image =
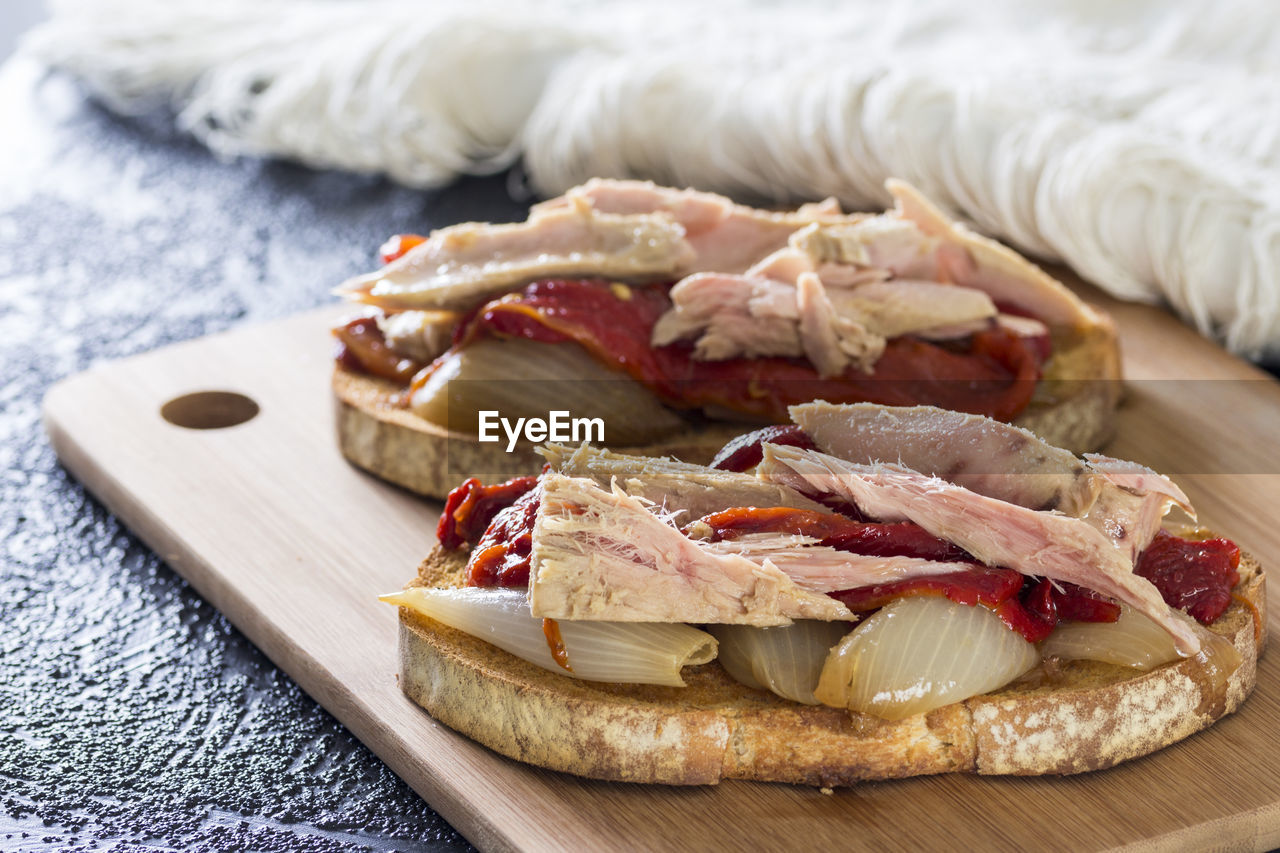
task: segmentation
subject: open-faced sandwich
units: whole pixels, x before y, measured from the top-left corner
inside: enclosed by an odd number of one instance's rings
[[[1113,326],[1107,318],[1018,254],[949,220],[914,188],[890,181],[897,207],[883,214],[843,214],[833,200],[781,213],[746,207],[716,195],[631,181],[595,180],[533,208],[526,223],[466,223],[419,237],[394,238],[384,249],[385,267],[347,283],[341,291],[367,312],[334,330],[341,344],[334,380],[341,450],[358,465],[420,493],[442,497],[457,479],[446,472],[515,470],[506,454],[516,452],[528,472],[537,471],[536,435],[485,431],[481,413],[500,413],[507,424],[546,419],[553,404],[576,422],[601,422],[593,440],[613,448],[704,462],[746,423],[786,423],[788,406],[813,400],[935,405],[1016,423],[1076,452],[1097,448],[1111,432],[1119,391],[1119,361]]]
[[[1099,769],[1161,749],[1235,711],[1252,689],[1266,626],[1263,571],[1231,542],[1201,529],[1163,529],[1170,508],[1192,509],[1174,482],[1140,465],[1094,454],[1081,458],[995,420],[930,408],[814,403],[792,407],[793,426],[762,429],[728,446],[711,467],[581,447],[548,446],[543,474],[489,486],[470,479],[451,494],[438,525],[439,544],[407,589],[382,599],[400,606],[400,683],[406,694],[445,724],[511,758],[592,778],[703,785],[731,777],[829,786],[931,773],[1057,774]]]

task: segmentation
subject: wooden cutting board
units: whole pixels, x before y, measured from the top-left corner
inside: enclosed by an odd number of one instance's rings
[[[1280,652],[1263,657],[1256,692],[1240,713],[1179,745],[1108,771],[1069,778],[938,777],[865,785],[829,794],[806,788],[736,782],[690,789],[592,782],[507,761],[441,726],[399,694],[395,670],[396,612],[374,596],[401,587],[430,546],[439,505],[420,500],[350,468],[335,450],[328,385],[331,344],[325,328],[341,309],[333,308],[183,344],[92,369],[57,385],[45,399],[46,428],[63,463],[190,583],[477,846],[485,849],[692,850],[903,848],[996,849],[1268,849],[1280,844]],[[1208,524],[1228,533],[1275,568],[1280,558],[1280,385],[1152,308],[1116,304],[1090,291],[1089,297],[1112,311],[1121,326],[1131,390],[1111,452],[1176,474]],[[261,410],[245,423],[221,429],[187,429],[165,421],[160,409],[173,399],[214,389],[251,397]],[[234,418],[238,408],[204,398],[165,410],[177,420]]]

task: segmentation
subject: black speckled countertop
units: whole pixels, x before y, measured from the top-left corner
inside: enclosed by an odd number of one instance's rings
[[[0,68],[0,299],[0,835],[0,850],[451,850],[468,848],[465,840],[130,533],[59,466],[40,425],[40,401],[50,385],[103,359],[117,358],[248,323],[270,320],[330,302],[332,285],[373,265],[377,246],[392,232],[424,230],[466,219],[522,219],[526,203],[509,198],[506,178],[466,181],[438,193],[410,191],[378,179],[249,160],[221,163],[198,144],[175,133],[169,116],[120,119],[91,104],[74,85],[17,60]]]

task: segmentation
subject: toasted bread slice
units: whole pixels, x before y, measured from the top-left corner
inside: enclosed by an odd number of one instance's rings
[[[1073,773],[1103,768],[1152,752],[1188,736],[1238,708],[1254,686],[1257,657],[1265,642],[1265,577],[1256,559],[1243,556],[1235,602],[1210,629],[1230,639],[1243,662],[1227,679],[1214,679],[1195,658],[1174,662],[1145,673],[1090,661],[1042,668],[999,691],[894,722],[827,707],[800,705],[732,681],[716,662],[684,669],[686,688],[592,683],[542,670],[476,638],[400,608],[400,683],[405,694],[443,723],[506,756],[543,767],[600,779],[669,784],[713,784],[727,778],[828,786],[946,772],[1028,775]],[[454,586],[462,584],[466,553],[436,550],[421,566],[413,585]]]
[[[536,473],[543,463],[530,443],[521,443],[509,455],[502,444],[481,444],[474,435],[459,433],[419,417],[396,403],[402,389],[392,382],[337,368],[333,376],[337,433],[341,452],[350,462],[386,480],[426,496],[442,498],[464,478],[474,474],[507,476]],[[1079,453],[1098,449],[1112,434],[1121,394],[1119,351],[1114,326],[1106,316],[1097,311],[1097,323],[1060,339],[1031,404],[1016,421],[1054,445]],[[727,422],[701,425],[648,445],[609,448],[633,455],[668,456],[705,465],[728,440],[753,428],[748,424]]]
[[[521,441],[510,454],[501,443],[480,443],[475,435],[450,430],[418,416],[396,403],[402,389],[389,381],[337,368],[333,376],[337,436],[341,452],[349,461],[372,474],[424,496],[443,498],[469,475],[498,479],[519,474],[536,474],[544,462],[533,450],[537,445]],[[740,423],[724,423],[692,428],[658,442],[642,446],[613,447],[620,452],[649,456],[667,456],[706,465],[727,441],[754,427]]]

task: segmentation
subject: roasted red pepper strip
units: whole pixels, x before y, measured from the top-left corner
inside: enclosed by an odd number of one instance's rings
[[[973,562],[973,558],[954,544],[933,536],[912,522],[886,523],[856,521],[840,514],[785,507],[737,507],[705,516],[694,523],[704,525],[711,530],[711,541],[729,540],[756,533],[775,533],[804,536],[820,540],[820,544],[852,553],[869,556],[900,556],[951,562],[958,561]]]
[[[459,346],[484,333],[546,341],[575,340],[603,363],[619,369],[653,390],[663,401],[675,408],[719,407],[777,422],[787,421],[787,406],[820,398],[833,402],[874,402],[889,405],[927,404],[1010,420],[1026,407],[1040,377],[1041,359],[1034,345],[1001,327],[973,334],[964,351],[910,337],[893,338],[869,375],[851,367],[843,375],[823,380],[808,361],[798,358],[736,358],[717,361],[694,360],[692,343],[682,342],[654,349],[648,344],[653,326],[670,305],[665,285],[630,286],[596,280],[548,280],[532,283],[520,294],[510,294],[487,304],[456,340]]]
[[[514,477],[504,483],[486,486],[477,478],[469,478],[449,493],[437,526],[437,539],[444,548],[451,550],[476,543],[482,538],[496,515],[502,510],[510,506],[536,486],[539,477],[533,476]]]
[[[469,586],[486,587],[528,587],[534,521],[541,498],[541,488],[535,488],[522,496],[513,504],[499,511],[473,551],[467,567]]]
[[[379,247],[379,255],[382,262],[387,264],[401,257],[415,247],[426,241],[426,237],[415,234],[398,234],[392,236]]]
[[[1013,569],[976,566],[970,570],[930,576],[923,576],[895,582],[829,593],[855,612],[877,609],[898,598],[927,595],[943,597],[954,602],[970,606],[982,605],[992,610],[1013,630],[1032,643],[1045,640],[1056,624],[1057,619],[1050,620],[1028,610],[1017,597],[1024,584],[1025,577]]]
[[[337,359],[344,368],[406,384],[425,366],[421,362],[400,356],[389,347],[375,320],[369,317],[358,318],[332,330],[333,335],[342,343]]]
[[[1160,531],[1139,557],[1134,572],[1153,582],[1169,606],[1184,610],[1200,622],[1207,625],[1218,619],[1231,603],[1232,590],[1239,580],[1238,568],[1241,552],[1236,544],[1227,539],[1189,540]]]
[[[744,472],[758,464],[763,458],[763,443],[769,443],[797,447],[808,450],[816,449],[814,442],[800,426],[792,424],[770,426],[738,436],[725,444],[710,463],[710,467],[735,472]]]
[[[970,570],[921,577],[830,593],[834,597],[856,612],[877,609],[900,597],[911,595],[932,595],[945,597],[954,602],[969,605],[983,604],[993,609],[1007,601],[1014,599],[1023,586],[1024,577],[1015,570],[977,566]]]
[[[1096,592],[1068,582],[1055,582],[1045,578],[1038,581],[1029,580],[1021,596],[1022,603],[1028,611],[1052,623],[1062,620],[1093,622],[1115,622],[1120,616],[1120,607],[1114,601]]]
[[[1006,600],[993,609],[1006,625],[1019,634],[1030,643],[1038,643],[1044,641],[1052,632],[1057,623],[1056,619],[1050,620],[1028,610],[1017,597]]]

